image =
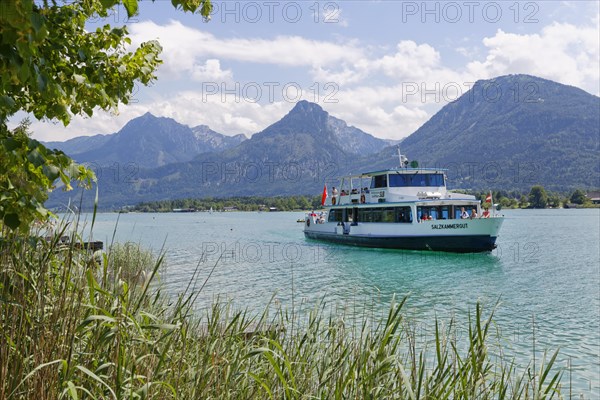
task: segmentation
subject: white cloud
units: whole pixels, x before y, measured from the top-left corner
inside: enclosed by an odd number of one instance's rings
[[[597,95],[600,78],[600,39],[597,26],[578,27],[568,24],[554,23],[543,28],[540,34],[519,35],[498,30],[494,37],[484,38],[483,43],[488,49],[488,53],[484,61],[475,61],[468,64],[467,69],[470,74],[481,79],[512,73],[524,73],[538,76],[583,88]]]
[[[322,107],[336,117],[345,120],[348,124],[353,125],[375,136],[384,138],[395,139],[403,138],[416,130],[431,116],[430,111],[425,109],[427,104],[422,101],[420,92],[406,96],[406,86],[403,82],[396,85],[384,86],[363,86],[342,90],[336,95],[337,103],[321,102]],[[442,107],[444,103],[440,100],[439,104],[434,105],[434,109]]]
[[[417,79],[427,76],[428,72],[432,69],[439,66],[440,62],[440,54],[433,47],[428,44],[417,44],[416,42],[408,40],[403,40],[398,43],[396,53],[392,55],[387,55],[373,62],[373,67],[381,70],[387,75],[391,77],[401,76],[410,78]]]
[[[260,131],[281,118],[289,111],[290,105],[283,102],[276,102],[262,105],[251,101],[242,100],[237,102],[233,101],[222,101],[221,96],[213,96],[203,97],[201,93],[193,91],[186,91],[178,94],[177,99],[164,99],[151,105],[151,110],[161,110],[161,116],[174,117],[178,122],[192,126],[203,124],[207,125],[218,132],[230,135],[241,133],[252,134]]]
[[[401,105],[396,107],[390,108],[383,105],[370,104],[359,101],[346,101],[335,104],[322,104],[325,110],[335,117],[342,119],[350,125],[354,125],[360,129],[377,137],[391,139],[400,139],[415,131],[419,127],[429,118],[429,114],[425,111],[417,107],[408,107]]]
[[[408,80],[420,80],[431,76],[434,72],[442,70],[440,54],[430,44],[419,44],[410,40],[402,40],[397,44],[395,53],[379,56],[371,55],[356,60],[352,63],[345,63],[341,65],[336,65],[332,68],[316,68],[312,70],[313,77],[318,80],[336,81],[341,84],[357,83],[368,77],[383,73],[385,77],[391,78],[396,82]]]
[[[191,76],[194,80],[202,82],[203,81],[216,81],[229,82],[233,80],[233,74],[230,69],[226,70],[221,69],[220,61],[216,59],[208,59],[204,65],[194,64],[192,67]]]
[[[472,60],[478,57],[481,53],[481,49],[479,46],[467,45],[469,46],[464,46],[456,47],[455,50],[456,52],[469,60]]]
[[[44,121],[32,120],[32,124],[31,129],[36,139],[46,141],[62,141],[79,136],[88,136],[100,134],[109,134],[117,132],[120,129],[131,119],[141,115],[146,112],[146,108],[135,105],[128,105],[127,107],[121,106],[121,112],[117,114],[100,110],[95,110],[91,118],[79,116],[73,117],[68,127],[65,127],[60,123],[56,121]]]
[[[339,43],[307,39],[299,36],[278,36],[271,39],[251,38],[239,38],[227,39],[217,38],[213,34],[185,26],[177,21],[172,21],[165,25],[159,25],[153,22],[142,22],[131,26],[132,38],[132,43],[136,45],[150,38],[157,38],[163,47],[163,56],[165,69],[170,72],[190,71],[198,59],[213,58],[263,64],[269,64],[285,66],[308,66],[316,68],[323,66],[332,65],[342,62],[351,62],[363,56],[363,51],[355,42]]]
[[[341,86],[357,83],[365,79],[371,72],[370,63],[363,59],[356,62],[353,66],[345,65],[341,66],[341,69],[334,69],[318,67],[311,70],[312,79],[319,82],[334,82]]]

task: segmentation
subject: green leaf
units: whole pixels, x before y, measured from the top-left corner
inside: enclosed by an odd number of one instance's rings
[[[31,14],[31,23],[35,31],[38,32],[41,28],[43,25],[45,21],[43,16],[36,12],[35,12]]]
[[[52,182],[59,178],[60,175],[59,168],[54,165],[44,165],[42,169],[43,172],[46,177]]]
[[[116,1],[114,0],[102,0],[100,1],[103,7],[103,8],[107,9],[113,7],[116,3]]]
[[[28,161],[36,167],[38,167],[44,164],[44,158],[37,149],[33,149],[28,155],[27,157]]]
[[[3,147],[7,150],[5,151],[12,151],[16,150],[19,146],[19,142],[12,138],[7,138],[4,140],[2,140]]]
[[[79,365],[75,367],[90,377],[98,382],[102,385],[107,388],[107,389],[113,397],[113,398],[117,398],[116,394],[114,392],[108,384],[103,380],[84,366],[79,366]]]
[[[34,375],[40,370],[48,366],[50,366],[58,363],[63,365],[64,361],[65,360],[60,359],[49,362],[41,364],[36,367],[24,377],[7,398],[11,398],[23,384],[26,381]]]
[[[129,18],[137,14],[138,6],[137,0],[124,0],[123,3],[126,9]]]
[[[12,97],[5,95],[1,96],[0,97],[0,107],[3,108],[10,108],[14,107],[16,103]]]
[[[46,88],[47,81],[44,76],[40,73],[36,71],[36,76],[37,90],[41,91],[39,92],[44,92]]]
[[[75,400],[78,400],[77,390],[75,386],[72,381],[68,381],[67,384],[69,393],[71,398]]]
[[[20,225],[21,223],[20,219],[18,215],[14,213],[9,213],[4,215],[3,221],[6,226],[13,230],[17,229]]]
[[[82,84],[86,81],[85,77],[81,75],[77,74],[74,74],[73,77],[77,83]]]

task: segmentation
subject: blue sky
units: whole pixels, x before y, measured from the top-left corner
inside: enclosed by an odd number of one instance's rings
[[[158,80],[151,87],[137,86],[132,104],[120,106],[118,114],[98,112],[91,118],[76,117],[68,127],[49,122],[34,122],[34,136],[43,140],[62,140],[81,135],[106,134],[118,131],[127,121],[148,111],[193,126],[204,124],[219,132],[230,134],[244,133],[249,136],[281,118],[301,99],[318,102],[328,112],[369,133],[382,138],[399,139],[412,133],[442,107],[466,91],[476,80],[517,73],[534,75],[579,87],[595,95],[600,93],[600,39],[598,2],[517,1],[499,2],[479,1],[435,2],[409,1],[255,1],[214,2],[215,10],[208,23],[199,16],[181,13],[172,7],[169,0],[142,1],[139,15],[128,21],[124,9],[118,9],[109,17],[93,23],[128,24],[134,46],[146,40],[158,40],[163,46],[163,63],[158,72]]]

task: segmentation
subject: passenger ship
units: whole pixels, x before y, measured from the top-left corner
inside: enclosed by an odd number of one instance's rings
[[[324,212],[310,213],[305,217],[304,234],[308,238],[357,246],[400,249],[441,251],[465,253],[493,251],[504,217],[496,213],[490,194],[486,200],[490,206],[490,210],[482,212],[482,203],[473,196],[448,191],[446,185],[447,178],[445,169],[409,167],[407,158],[399,154],[401,168],[397,168],[343,177],[339,186],[328,196],[325,188],[323,195]]]

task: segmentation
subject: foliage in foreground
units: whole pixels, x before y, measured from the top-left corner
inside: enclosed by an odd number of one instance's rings
[[[26,234],[32,223],[37,220],[45,220],[50,214],[43,205],[48,198],[48,193],[55,188],[55,182],[59,181],[65,190],[71,190],[71,180],[76,180],[80,186],[88,188],[95,179],[92,171],[77,164],[62,152],[48,149],[36,140],[30,138],[29,121],[25,121],[11,132],[0,132],[0,199],[0,227],[4,225],[13,230],[19,229]]]
[[[28,121],[11,131],[8,126],[10,118],[19,112],[31,114],[37,119],[47,119],[59,121],[67,126],[74,115],[86,115],[91,117],[95,109],[116,110],[120,102],[128,104],[137,81],[147,86],[155,78],[154,73],[161,62],[159,58],[161,47],[157,41],[148,41],[133,49],[126,26],[116,27],[106,24],[90,30],[89,21],[99,18],[107,18],[111,12],[118,12],[118,7],[125,6],[128,18],[137,15],[138,0],[79,0],[73,1],[1,0],[0,5],[0,226],[27,231],[34,220],[44,220],[49,214],[44,205],[48,192],[59,178],[67,189],[72,177],[89,185],[93,177],[92,171],[76,165],[64,153],[48,149],[42,144],[28,137]],[[173,6],[187,12],[197,12],[208,20],[212,7],[209,0],[170,0]]]
[[[556,354],[540,364],[537,371],[519,372],[512,362],[491,354],[490,340],[493,333],[492,313],[485,317],[479,304],[470,320],[466,341],[458,340],[436,321],[436,333],[423,344],[407,326],[402,310],[405,300],[391,305],[387,316],[373,324],[365,319],[357,324],[345,323],[345,316],[329,315],[320,306],[306,316],[268,308],[260,315],[252,316],[246,311],[234,311],[228,305],[216,304],[201,317],[194,309],[194,299],[197,294],[193,277],[183,294],[175,298],[163,297],[156,279],[162,260],[131,244],[114,247],[100,257],[76,248],[78,238],[73,234],[70,244],[59,244],[64,231],[58,231],[50,240],[15,236],[11,241],[4,239],[0,245],[0,314],[2,341],[0,348],[0,399],[107,399],[284,398],[513,399],[550,399],[559,395],[560,374],[552,370]]]

